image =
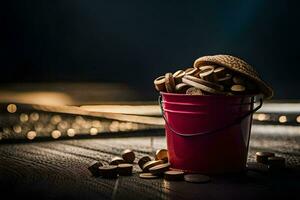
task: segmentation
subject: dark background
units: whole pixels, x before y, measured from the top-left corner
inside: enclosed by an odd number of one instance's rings
[[[33,1],[16,0],[0,4],[1,27],[0,60],[2,86],[14,82],[118,82],[128,84],[133,87],[144,88],[153,93],[152,80],[159,75],[169,71],[190,66],[197,57],[205,55],[225,53],[235,55],[244,59],[254,66],[264,79],[272,85],[275,90],[275,99],[293,99],[300,98],[298,87],[300,82],[298,65],[299,53],[299,7],[297,3],[282,0],[272,1],[253,0],[245,1],[180,1],[176,3],[167,1],[109,1],[65,0]]]

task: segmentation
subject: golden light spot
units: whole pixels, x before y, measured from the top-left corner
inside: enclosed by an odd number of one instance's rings
[[[27,133],[27,137],[29,140],[33,140],[36,136],[37,135],[35,131],[30,131]]]
[[[57,125],[58,129],[62,131],[67,129],[68,127],[69,126],[67,121],[62,121]]]
[[[43,129],[43,124],[39,122],[38,122],[34,124],[34,127],[36,131],[42,131]]]
[[[120,122],[118,121],[112,121],[111,125],[114,126],[119,126]]]
[[[13,129],[15,133],[21,133],[22,131],[22,127],[20,125],[17,125],[13,126]]]
[[[17,110],[17,106],[14,104],[9,104],[7,107],[7,111],[10,113],[15,113]]]
[[[52,132],[55,128],[56,127],[52,124],[47,124],[44,129],[45,129],[46,132]]]
[[[34,121],[38,121],[39,119],[39,114],[35,112],[34,112],[30,114],[30,120]]]
[[[111,132],[115,132],[119,131],[119,124],[121,124],[117,121],[114,121],[110,124],[109,129]]]
[[[111,132],[118,132],[119,129],[116,127],[110,126],[109,129]]]
[[[74,129],[80,129],[80,125],[76,123],[72,123],[71,127]]]
[[[139,129],[139,125],[135,123],[133,123],[132,126],[132,130],[136,130]]]
[[[60,121],[61,123],[61,119],[62,120],[60,115],[54,115],[51,119],[51,123],[55,125],[59,123]]]
[[[55,139],[59,138],[61,136],[61,132],[59,130],[55,130],[51,132],[51,136]]]
[[[101,122],[98,120],[93,120],[92,122],[92,126],[98,128],[102,126]]]
[[[133,126],[131,122],[127,122],[126,124],[126,128],[129,130],[131,130]]]
[[[90,123],[92,122],[86,121],[82,124],[83,128],[87,129],[91,128],[92,124]]]
[[[81,116],[76,116],[75,121],[77,124],[83,124],[85,121],[85,119]]]
[[[75,136],[75,130],[71,128],[67,130],[67,134],[70,138],[71,137]]]
[[[126,128],[126,124],[127,123],[123,122],[121,123],[120,123],[119,127],[120,131],[126,131],[127,129]]]
[[[23,123],[28,121],[29,118],[27,114],[23,113],[21,113],[19,118],[22,123],[23,121]]]
[[[299,116],[297,116],[296,120],[299,124],[300,122],[300,114]]]
[[[99,133],[104,131],[104,127],[102,126],[97,128],[98,132]]]
[[[280,119],[278,119],[280,123],[284,123],[287,122],[287,117],[284,115],[283,115],[278,118]]]
[[[259,121],[263,121],[267,119],[267,115],[265,114],[259,114],[258,113],[257,118]]]
[[[98,131],[97,128],[91,128],[90,131],[90,135],[97,135]]]

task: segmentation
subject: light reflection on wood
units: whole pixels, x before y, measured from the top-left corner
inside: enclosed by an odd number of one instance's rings
[[[155,117],[143,116],[133,115],[123,114],[102,112],[88,111],[75,106],[58,106],[38,105],[32,105],[33,108],[37,110],[51,112],[63,113],[80,115],[87,116],[99,117],[107,119],[111,119],[130,122],[140,123],[152,125],[159,125],[163,126],[164,122],[162,118],[160,117]]]

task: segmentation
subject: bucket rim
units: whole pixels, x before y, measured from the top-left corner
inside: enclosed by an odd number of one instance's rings
[[[178,102],[168,101],[162,100],[161,102],[165,104],[174,105],[189,106],[194,106],[198,107],[212,105],[209,103],[194,103],[182,102]],[[233,106],[247,106],[255,104],[253,103],[255,102],[251,102],[247,103],[229,103],[226,105]]]
[[[166,96],[170,96],[185,97],[190,97],[194,98],[192,97],[198,98],[196,97],[209,98],[229,98],[227,99],[234,98],[243,98],[260,96],[262,95],[261,93],[251,94],[235,95],[230,96],[226,95],[190,95],[186,94],[172,93],[164,92],[160,92],[160,95]]]

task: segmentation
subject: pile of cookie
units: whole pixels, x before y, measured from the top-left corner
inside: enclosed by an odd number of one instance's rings
[[[164,178],[164,180],[173,181],[184,181],[194,183],[207,183],[211,181],[211,179],[209,176],[201,174],[188,174],[182,171],[174,170],[170,169],[170,165],[168,157],[168,151],[165,149],[158,149],[155,154],[154,159],[151,159],[150,156],[144,156],[140,158],[137,163],[141,171],[138,176],[143,179],[153,179]],[[107,179],[114,179],[119,177],[117,176],[129,176],[133,175],[133,169],[135,158],[135,154],[131,149],[127,149],[122,152],[121,157],[117,156],[112,158],[109,163],[109,165],[105,165],[99,161],[94,161],[88,168],[88,169],[94,177],[101,177]],[[279,172],[285,168],[285,158],[278,156],[271,152],[256,152],[256,162],[247,162],[247,170],[266,173],[269,172]]]
[[[96,161],[92,162],[88,168],[88,169],[91,173],[93,176],[97,177],[101,176],[101,177],[110,179],[112,178],[116,178],[119,176],[117,175],[124,176],[128,176],[132,175],[133,165],[133,163],[135,159],[135,155],[133,151],[129,149],[127,149],[122,152],[122,157],[117,157],[119,156],[114,157],[110,160],[109,165],[105,165],[101,162],[100,161]]]
[[[154,83],[156,90],[162,92],[177,93],[193,95],[219,94],[230,95],[238,94],[253,93],[257,92],[255,85],[250,80],[243,76],[223,67],[215,65],[207,65],[197,68],[188,68],[184,70],[179,70],[174,73],[166,73],[165,76],[161,76],[155,79]]]
[[[194,61],[193,67],[178,70],[173,73],[167,73],[163,76],[160,76],[154,80],[155,89],[160,92],[176,93],[194,95],[209,95],[213,94],[224,95],[232,95],[255,94],[262,93],[267,98],[272,97],[273,91],[267,84],[260,79],[258,73],[249,65],[241,59],[228,55],[217,55],[213,56],[207,56],[201,57]]]
[[[188,182],[199,183],[205,183],[210,181],[210,177],[204,175],[196,174],[186,174],[181,171],[170,170],[170,164],[168,161],[168,151],[165,149],[158,149],[155,154],[155,159],[153,160],[148,156],[144,156],[139,159],[137,163],[142,171],[139,175],[139,178],[146,179],[155,179],[163,177],[165,180],[172,181],[182,181],[184,180]],[[113,179],[119,176],[132,176],[133,164],[135,160],[135,154],[131,149],[127,149],[122,152],[121,157],[117,156],[112,158],[109,163],[109,165],[103,165],[103,163],[99,161],[92,162],[88,169],[94,177],[100,177],[108,179]]]
[[[168,162],[168,151],[165,149],[159,149],[161,150],[157,150],[155,156],[155,160],[151,160],[148,156],[142,157],[138,162],[138,164],[142,170],[142,173],[139,174],[139,177],[145,179],[154,179],[162,177],[166,180],[171,181],[177,181],[186,180],[186,176],[183,171],[178,171],[170,170],[170,165]]]

